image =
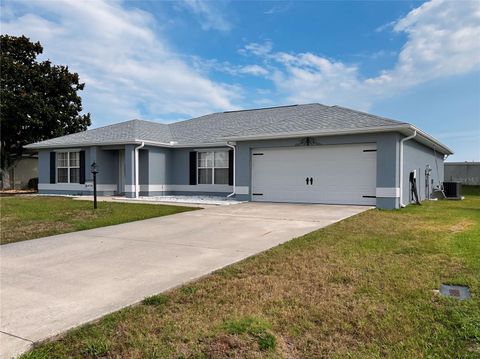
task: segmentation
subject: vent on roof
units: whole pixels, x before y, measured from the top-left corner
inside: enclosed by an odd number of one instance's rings
[[[222,113],[229,113],[244,112],[251,111],[264,110],[271,109],[284,108],[300,106],[297,104],[293,105],[277,106],[261,108],[251,109],[237,110],[229,111],[225,111]]]

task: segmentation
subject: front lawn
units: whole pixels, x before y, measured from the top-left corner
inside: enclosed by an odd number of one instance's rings
[[[111,314],[96,322],[73,330],[54,341],[41,344],[22,358],[108,357],[114,358],[324,358],[480,358],[480,192],[478,188],[467,192],[465,201],[433,201],[396,211],[371,210],[304,236],[231,266],[177,289],[145,299],[143,303]],[[469,285],[473,298],[465,301],[441,297],[433,291],[442,283]]]
[[[27,197],[0,197],[1,217],[1,244],[2,244],[70,232],[100,227],[156,217],[192,210],[193,208],[163,205],[99,202],[97,210],[93,211],[93,204],[89,201],[79,201],[64,197],[50,197],[31,196]]]

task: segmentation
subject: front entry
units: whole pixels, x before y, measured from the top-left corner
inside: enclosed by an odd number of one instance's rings
[[[117,194],[119,195],[123,195],[125,190],[125,151],[123,150],[119,150],[118,153],[118,177],[117,184],[118,182]]]
[[[252,150],[252,201],[312,203],[372,205],[376,205],[376,144],[366,144],[332,145],[323,145],[319,146],[258,149]]]

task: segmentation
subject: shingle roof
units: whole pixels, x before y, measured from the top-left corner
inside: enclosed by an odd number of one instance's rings
[[[315,131],[321,132],[326,131],[344,130],[397,125],[404,123],[368,114],[337,106],[327,106],[319,104],[306,104],[249,110],[233,111],[212,114],[176,123],[169,125],[175,141],[180,143],[217,142],[229,137],[235,137],[282,134]]]
[[[37,145],[42,147],[77,146],[86,145],[116,143],[135,143],[135,141],[140,140],[168,143],[171,139],[171,133],[168,125],[155,122],[136,119],[115,124],[55,138],[36,143],[25,147],[35,148]]]
[[[385,126],[405,125],[406,123],[385,118],[338,106],[328,106],[315,103],[311,104],[286,106],[247,110],[220,112],[170,124],[139,120],[133,120],[52,139],[29,145],[30,148],[117,143],[134,143],[140,140],[164,143],[174,142],[180,145],[194,145],[223,142],[229,138],[235,137],[286,134],[290,133],[343,131],[374,128]]]

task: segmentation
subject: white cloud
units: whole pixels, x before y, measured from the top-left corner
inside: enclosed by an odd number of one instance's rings
[[[248,44],[238,51],[242,54],[258,56],[263,62],[262,66],[269,70],[267,77],[272,80],[287,103],[322,102],[328,104],[336,103],[367,110],[373,102],[385,97],[389,97],[406,89],[434,79],[471,72],[480,68],[480,1],[454,1],[433,0],[413,10],[394,24],[389,24],[397,32],[404,32],[407,36],[407,40],[400,52],[395,67],[382,71],[378,76],[363,79],[357,66],[321,56],[309,52],[303,53],[274,52],[271,42]]]
[[[239,73],[253,75],[255,76],[264,75],[264,76],[268,74],[268,69],[267,71],[264,67],[257,65],[245,65],[247,66],[240,67],[238,70]]]
[[[396,23],[396,21],[391,21],[389,22],[384,24],[380,26],[375,29],[376,32],[382,32],[388,29],[389,29],[393,28]]]
[[[358,69],[354,66],[350,66],[308,53],[303,53],[294,55],[283,53],[276,53],[272,55],[271,59],[283,65],[283,69],[275,71],[272,79],[278,89],[286,96],[289,103],[321,102],[325,104],[348,103],[350,106],[361,109],[365,109],[369,107],[370,103],[366,97],[358,95],[361,90],[362,85],[359,80]]]
[[[312,53],[296,53],[276,52],[272,51],[273,47],[271,41],[262,44],[252,43],[239,50],[241,54],[259,56],[263,62],[262,68],[266,70],[266,77],[272,81],[284,103],[297,103],[320,102],[326,104],[344,104],[361,109],[367,109],[371,103],[367,96],[359,96],[359,92],[363,90],[357,67],[316,55]]]
[[[228,32],[232,27],[231,23],[228,21],[218,7],[212,6],[213,2],[198,0],[183,0],[181,4],[187,9],[197,16],[203,30],[208,30],[212,29],[217,30],[224,32]],[[216,3],[217,6],[220,3]]]
[[[408,39],[399,55],[398,62],[393,69],[384,71],[379,77],[367,80],[367,83],[403,88],[408,87],[437,78],[466,73],[480,68],[480,1],[453,1],[435,0],[424,4],[413,10],[395,24],[394,31],[407,33]]]
[[[236,65],[231,63],[227,61],[222,62],[215,59],[204,59],[200,57],[196,56],[192,56],[191,61],[193,65],[199,72],[204,73],[214,72],[214,71],[223,73],[234,76],[246,75],[255,76],[265,76],[269,73],[267,69],[257,64],[243,65]]]
[[[242,48],[238,50],[239,53],[243,55],[248,55],[265,56],[269,55],[273,48],[273,46],[272,42],[268,41],[261,44],[259,43],[250,43],[246,45]]]
[[[191,116],[213,111],[233,108],[232,103],[238,96],[232,87],[212,81],[192,67],[169,49],[167,42],[151,30],[154,26],[154,20],[150,14],[133,8],[123,8],[119,2],[105,0],[92,2],[72,1],[43,1],[27,3],[3,3],[2,10],[6,9],[7,17],[2,18],[2,32],[14,35],[26,34],[33,41],[40,41],[44,47],[44,56],[59,64],[67,64],[74,71],[79,73],[82,81],[86,82],[85,91],[81,94],[84,99],[84,110],[92,113],[95,125],[137,117],[142,117],[142,113],[151,113],[160,116]]]
[[[284,3],[276,4],[264,12],[264,14],[268,15],[272,15],[280,13],[283,13],[287,11],[291,8],[292,4],[291,2],[286,2],[288,3]]]

